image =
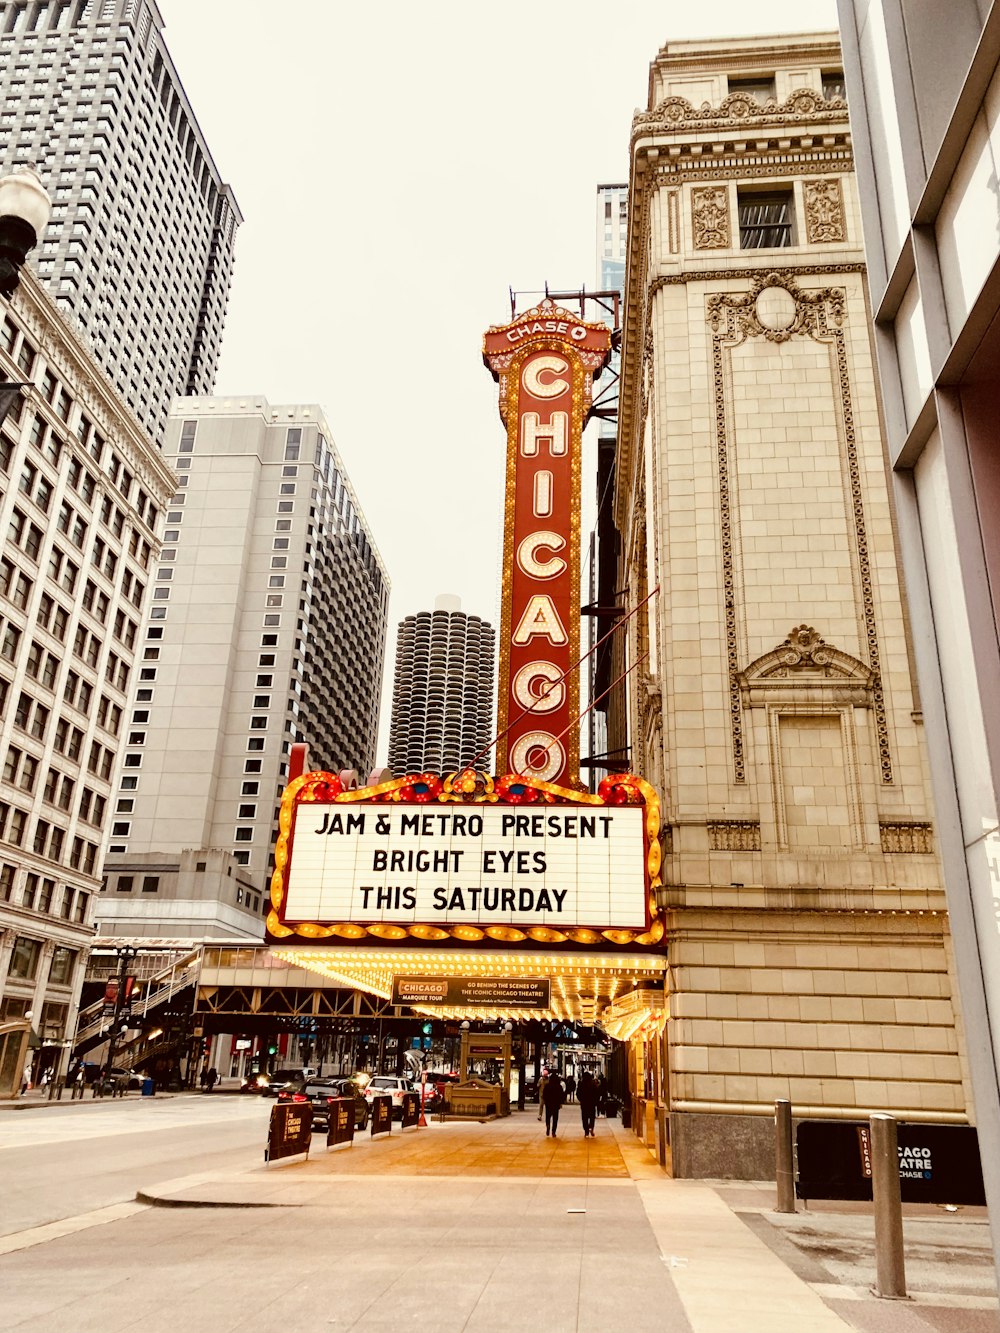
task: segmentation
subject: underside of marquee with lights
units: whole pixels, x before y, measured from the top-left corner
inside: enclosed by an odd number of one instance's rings
[[[335,773],[307,772],[290,782],[282,799],[266,940],[280,957],[339,982],[396,1000],[417,1012],[460,1018],[565,1017],[586,1023],[621,1018],[625,1026],[648,1019],[649,1003],[637,1004],[636,995],[661,995],[665,970],[662,921],[656,893],[660,879],[660,805],[655,789],[636,775],[610,775],[595,794],[519,775],[499,777],[469,770],[444,776],[423,772],[352,791]],[[436,979],[443,988],[424,1005],[416,991],[399,995],[400,977]],[[545,979],[544,999],[528,998],[525,978]]]

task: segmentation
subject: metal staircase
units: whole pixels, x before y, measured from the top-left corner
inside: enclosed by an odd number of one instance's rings
[[[142,995],[132,1001],[131,1016],[144,1020],[150,1011],[169,1001],[181,990],[194,983],[201,954],[201,947],[197,946],[187,953],[174,959],[170,964],[151,976],[145,983]],[[105,1001],[101,1000],[80,1011],[73,1051],[74,1058],[78,1058],[108,1038],[113,1017],[104,1013]]]

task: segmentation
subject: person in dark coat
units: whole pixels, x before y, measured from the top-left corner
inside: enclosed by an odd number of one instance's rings
[[[216,1068],[212,1067],[207,1071],[206,1080],[206,1092],[211,1093],[219,1078]]]
[[[556,1136],[560,1109],[565,1099],[565,1090],[561,1079],[557,1073],[553,1072],[549,1076],[542,1094],[542,1098],[545,1112],[546,1136]]]
[[[595,1137],[595,1123],[598,1098],[598,1085],[591,1072],[587,1072],[582,1075],[577,1092],[578,1100],[580,1106],[583,1131],[585,1136]]]

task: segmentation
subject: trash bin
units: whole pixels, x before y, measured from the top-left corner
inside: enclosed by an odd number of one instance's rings
[[[154,1080],[148,1077],[143,1079],[141,1090],[141,1096],[146,1097],[150,1097],[154,1095]]]

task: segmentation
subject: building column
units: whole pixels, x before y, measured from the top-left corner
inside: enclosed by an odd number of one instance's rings
[[[55,943],[47,939],[42,945],[32,1001],[31,1010],[33,1015],[32,1026],[39,1035],[43,1036],[40,1029],[52,958],[55,948]]]
[[[1,999],[7,981],[14,944],[17,936],[17,931],[15,927],[11,926],[0,931],[0,997]]]

